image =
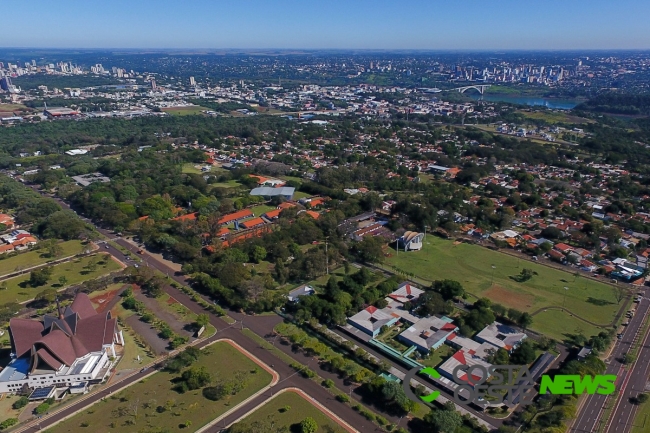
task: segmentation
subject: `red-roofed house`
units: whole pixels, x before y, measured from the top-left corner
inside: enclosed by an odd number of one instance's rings
[[[223,216],[219,221],[219,225],[225,225],[237,221],[247,218],[253,217],[255,215],[248,209],[242,209],[242,210]]]
[[[563,243],[558,243],[554,245],[554,248],[564,254],[568,254],[569,252],[573,251],[573,247],[570,246]]]
[[[240,225],[244,228],[248,229],[264,225],[266,222],[261,218],[257,217],[240,223]]]
[[[0,224],[4,224],[6,227],[6,229],[12,229],[14,226],[14,218],[9,215],[5,214],[0,214]]]

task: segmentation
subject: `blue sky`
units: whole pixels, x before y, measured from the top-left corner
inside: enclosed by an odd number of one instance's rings
[[[360,49],[500,50],[506,49],[650,49],[650,0],[501,0],[497,1],[453,0],[323,0],[319,1],[259,0],[128,0],[25,0],[4,3],[0,37],[0,47],[98,48],[290,48],[319,49],[323,48]]]

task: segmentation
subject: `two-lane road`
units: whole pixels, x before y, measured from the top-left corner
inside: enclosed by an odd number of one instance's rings
[[[641,362],[637,363],[633,371],[627,371],[621,361],[623,357],[631,348],[636,339],[645,340],[646,335],[637,335],[641,329],[646,316],[650,310],[650,301],[643,299],[637,306],[636,312],[623,333],[623,338],[617,342],[611,355],[605,374],[613,374],[617,376],[616,386],[619,395],[627,396],[629,390],[638,386],[639,375],[635,374]],[[615,404],[615,397],[597,394],[587,396],[587,397],[570,431],[588,433],[595,432],[605,420],[600,419],[607,405]],[[620,420],[624,423],[619,423],[619,412],[624,409],[620,408],[611,418],[612,425],[617,427],[608,429],[612,433],[624,432],[630,429],[624,430],[626,420]],[[639,355],[644,356],[643,352],[648,350],[643,348]],[[647,362],[643,368],[647,368]],[[630,410],[628,406],[623,406]]]

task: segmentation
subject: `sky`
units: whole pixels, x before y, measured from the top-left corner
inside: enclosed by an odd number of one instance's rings
[[[496,1],[458,0],[301,0],[127,0],[27,0],[4,3],[0,37],[0,47],[85,48],[265,49],[340,49],[499,50],[650,49],[650,26],[647,21],[650,14],[650,0],[502,0]]]

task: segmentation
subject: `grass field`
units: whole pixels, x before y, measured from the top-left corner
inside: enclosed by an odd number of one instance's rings
[[[319,427],[316,433],[335,432],[345,432],[345,430],[333,421],[318,408],[312,404],[296,392],[288,391],[274,397],[273,399],[242,420],[241,422],[251,426],[257,423],[260,427],[273,425],[275,429],[285,427],[290,431],[300,431],[297,425],[303,420],[308,417],[313,418],[317,423]],[[258,429],[252,431],[263,431]]]
[[[0,104],[0,112],[12,112],[18,110],[22,110],[33,111],[33,110],[21,104]]]
[[[195,166],[200,164],[188,163],[184,163],[182,169],[182,173],[202,174],[201,170],[196,168]]]
[[[582,117],[574,116],[564,112],[556,112],[547,110],[545,111],[517,111],[517,113],[529,119],[539,120],[543,120],[549,124],[564,123],[573,123],[577,124],[586,123],[593,123],[593,121]]]
[[[36,251],[30,251],[21,253],[15,256],[0,260],[0,276],[8,274],[18,270],[17,268],[24,268],[36,266],[44,264],[57,258],[53,258],[47,257],[47,250],[38,250]],[[82,246],[81,241],[75,240],[58,243],[62,250],[61,254],[58,258],[63,258],[78,254],[82,251]]]
[[[129,329],[123,332],[125,343],[123,355],[117,366],[117,370],[123,370],[140,368],[145,365],[149,364],[154,358],[144,347],[136,342],[133,333],[135,332]],[[139,361],[137,360],[139,355]]]
[[[224,188],[234,188],[242,186],[243,185],[236,180],[230,180],[226,182],[224,182],[214,183],[209,185],[210,188],[217,188],[215,187]]]
[[[12,404],[17,401],[21,397],[15,396],[10,396],[9,394],[5,394],[0,397],[0,421],[5,420],[11,418],[17,418],[20,413],[20,410],[16,410],[12,408]]]
[[[11,302],[22,302],[32,299],[39,293],[50,288],[58,290],[62,289],[58,281],[59,277],[64,276],[67,278],[66,286],[77,284],[109,273],[120,269],[120,266],[106,254],[100,254],[71,261],[54,266],[52,274],[47,284],[37,287],[32,287],[27,284],[30,277],[29,273],[13,278],[6,280],[8,289],[0,290],[0,304]],[[97,265],[96,269],[92,272],[84,268],[92,259],[96,260]]]
[[[200,106],[186,106],[182,107],[174,107],[162,108],[162,111],[167,113],[171,115],[179,116],[183,116],[194,115],[202,114],[201,111],[209,110],[207,108]]]
[[[255,206],[251,208],[250,209],[256,217],[258,217],[269,211],[276,209],[276,207],[264,204],[256,206]]]
[[[394,250],[390,250],[392,255],[387,260],[387,265],[411,272],[417,276],[429,280],[451,279],[459,281],[468,292],[478,297],[486,297],[497,303],[531,313],[548,306],[564,306],[570,311],[588,320],[598,324],[608,324],[613,320],[620,306],[616,301],[614,289],[608,285],[579,277],[575,277],[569,273],[477,246],[463,243],[455,245],[450,241],[428,235],[422,251],[396,254]],[[556,338],[563,339],[563,332],[572,333],[577,327],[589,328],[588,324],[566,313],[548,312],[534,318],[532,329]],[[519,283],[510,278],[520,273],[523,268],[529,268],[538,273],[525,283]],[[546,317],[557,319],[562,320],[542,320]]]
[[[238,394],[215,402],[204,398],[200,389],[180,394],[173,389],[174,385],[173,380],[180,375],[162,371],[155,374],[95,405],[50,429],[46,432],[55,433],[89,431],[95,433],[104,433],[120,431],[143,431],[194,432],[207,423],[243,401],[271,382],[271,375],[260,368],[253,362],[228,343],[219,342],[204,349],[204,354],[193,366],[205,366],[215,380],[222,379],[226,380],[231,379],[234,372],[242,371],[247,373],[247,386]],[[187,421],[191,421],[191,425],[185,427]],[[133,415],[137,409],[137,417]]]
[[[307,193],[299,191],[296,191],[293,195],[293,199],[295,200],[299,200],[303,198],[309,197],[312,195]]]

